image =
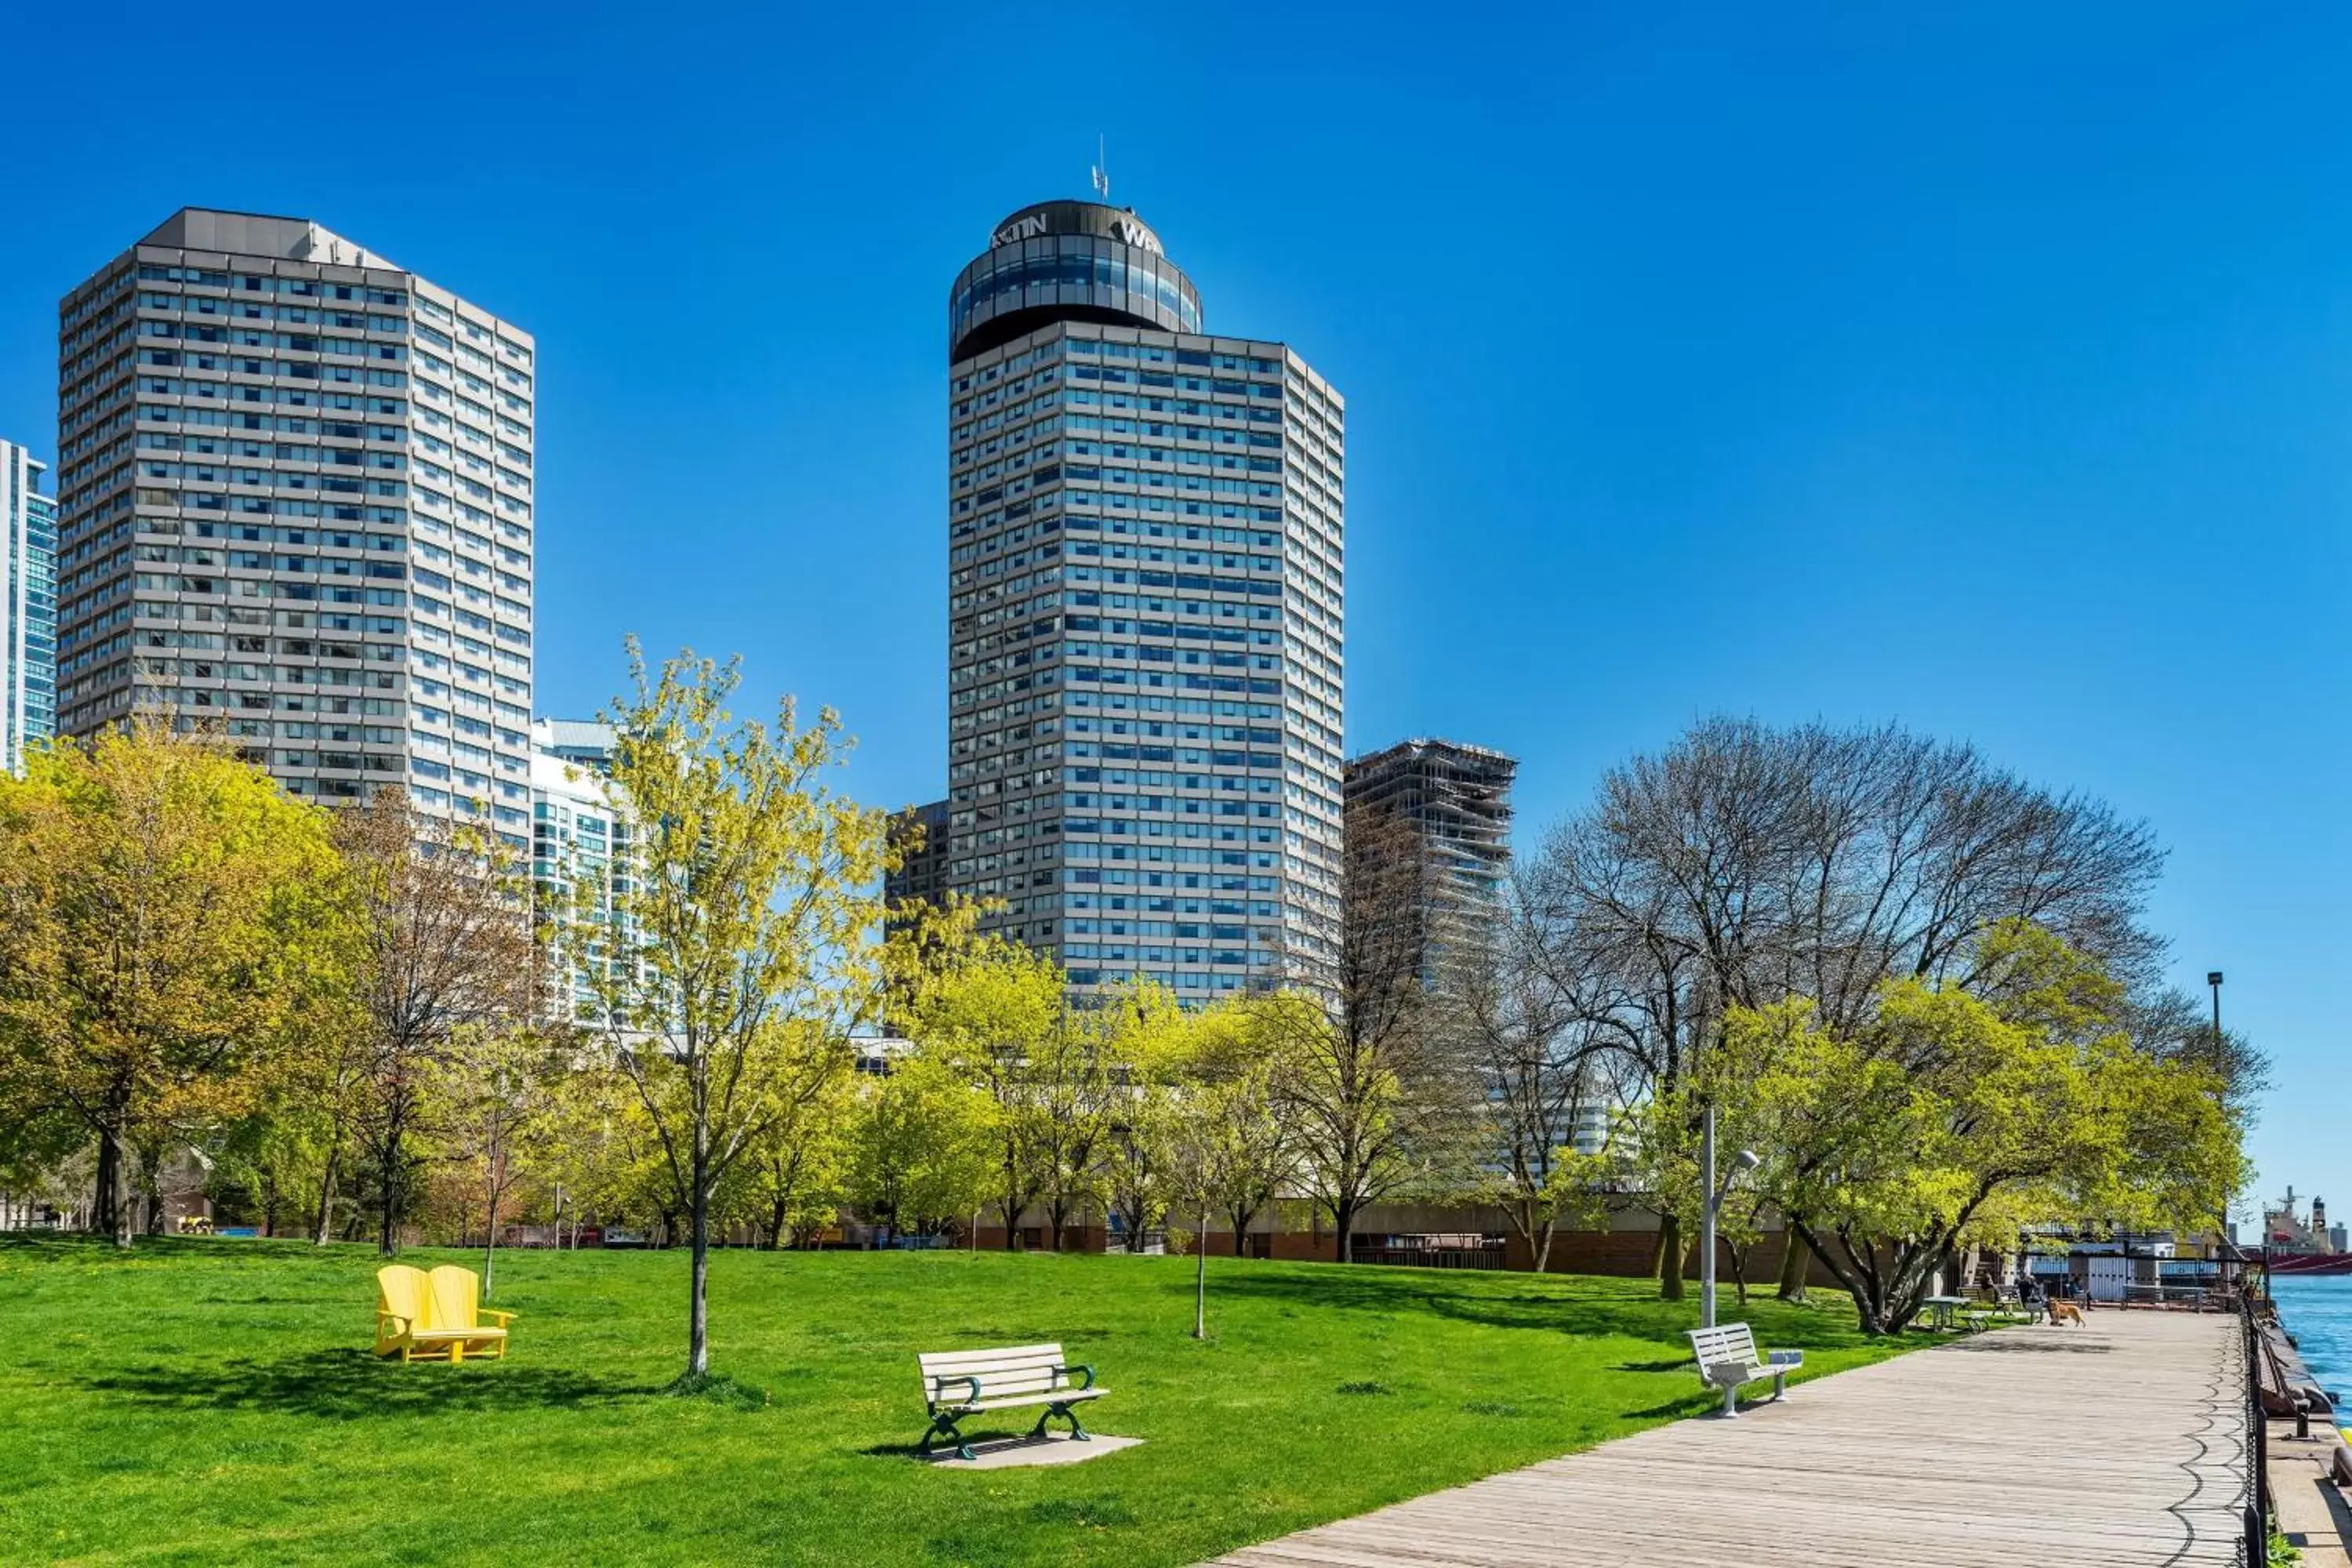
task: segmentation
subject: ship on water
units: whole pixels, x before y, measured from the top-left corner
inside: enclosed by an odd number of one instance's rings
[[[2275,1207],[2264,1205],[2261,1238],[2263,1258],[2271,1273],[2303,1275],[2352,1274],[2352,1248],[2347,1248],[2347,1226],[2328,1224],[2324,1198],[2315,1194],[2310,1200],[2307,1215],[2298,1209],[2296,1195],[2291,1184]]]

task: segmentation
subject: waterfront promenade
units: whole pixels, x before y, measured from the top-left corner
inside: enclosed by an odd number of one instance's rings
[[[2101,1310],[2082,1329],[2030,1326],[1987,1332],[1799,1386],[1785,1404],[1759,1405],[1732,1421],[1697,1417],[1221,1557],[1232,1568],[1958,1568],[2031,1562],[2112,1566],[2236,1563],[2245,1465],[2244,1373],[2238,1321],[2233,1316]]]

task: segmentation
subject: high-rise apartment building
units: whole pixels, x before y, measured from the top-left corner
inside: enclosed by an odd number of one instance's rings
[[[68,293],[59,308],[59,723],[83,735],[148,706],[220,722],[293,794],[342,803],[401,784],[425,810],[488,821],[518,850],[530,846],[533,630],[535,350],[530,335],[315,222],[186,208]]]
[[[892,905],[916,899],[937,905],[943,902],[950,860],[949,831],[950,804],[942,800],[908,807],[892,816],[887,828],[889,845],[901,855],[899,867],[885,875],[885,898]]]
[[[1413,912],[1425,972],[1440,958],[1446,943],[1465,942],[1503,908],[1503,885],[1509,869],[1510,790],[1517,764],[1513,758],[1492,749],[1433,739],[1412,739],[1349,762],[1345,776],[1346,817],[1350,832],[1385,818],[1402,821],[1420,857],[1420,905]]]
[[[1059,959],[1080,992],[1140,974],[1169,983],[1187,1000],[1325,970],[1339,930],[1342,695],[1344,401],[1300,356],[1280,342],[1206,334],[1198,291],[1135,213],[1095,203],[1055,200],[1015,212],[956,278],[950,298],[950,888],[1005,905],[992,925]]]
[[[48,468],[22,447],[0,439],[0,771],[21,773],[27,746],[55,733],[57,603],[55,577],[58,526],[55,498],[41,493],[40,481]]]
[[[537,924],[556,934],[557,965],[571,970],[571,986],[551,998],[572,1020],[594,1021],[602,1012],[588,967],[610,957],[582,942],[575,932],[634,929],[625,922],[615,929],[616,902],[628,892],[635,862],[631,822],[612,798],[609,780],[614,744],[613,727],[600,722],[541,719],[530,727],[531,889]]]

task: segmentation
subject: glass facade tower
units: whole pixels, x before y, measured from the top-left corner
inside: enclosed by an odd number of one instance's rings
[[[1024,208],[997,227],[988,250],[961,271],[950,294],[950,889],[1003,903],[991,926],[1058,958],[1081,993],[1139,974],[1170,984],[1184,1000],[1328,973],[1339,921],[1342,686],[1344,400],[1285,344],[1204,334],[1198,292],[1132,212],[1072,200]]]
[[[0,769],[21,773],[26,747],[55,733],[57,602],[55,575],[58,528],[55,499],[40,493],[40,481],[47,468],[21,447],[0,439]]]
[[[530,335],[310,221],[184,208],[65,298],[59,321],[59,720],[65,733],[86,734],[144,708],[220,723],[293,795],[325,803],[354,801],[400,784],[425,811],[484,821],[518,850],[530,847],[536,348]]]

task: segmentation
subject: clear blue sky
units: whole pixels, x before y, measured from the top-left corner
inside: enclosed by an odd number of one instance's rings
[[[1083,195],[1098,131],[1117,184],[1199,283],[1212,328],[1288,340],[1349,398],[1349,745],[1434,732],[1517,752],[1525,838],[1586,797],[1601,768],[1706,712],[1903,721],[2150,818],[2172,852],[2155,912],[2189,983],[2225,968],[2227,1013],[2276,1054],[2282,1082],[2256,1142],[2265,1184],[2336,1194],[2352,1175],[2344,1031],[2347,508],[2352,508],[2352,12],[2322,6],[437,6],[393,13],[309,8],[289,22],[167,6],[30,5],[15,20],[0,152],[0,433],[52,447],[56,298],[184,203],[310,216],[534,331],[541,347],[541,707],[587,712],[617,686],[620,635],[746,656],[751,689],[838,705],[862,740],[851,787],[894,805],[943,787],[943,295],[999,216],[1037,198]]]

